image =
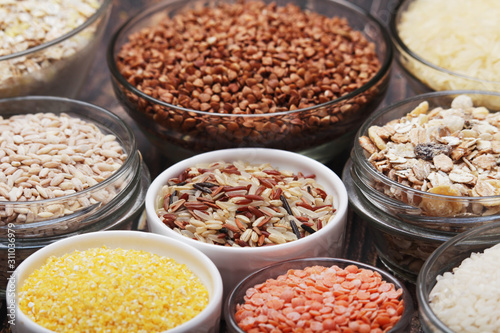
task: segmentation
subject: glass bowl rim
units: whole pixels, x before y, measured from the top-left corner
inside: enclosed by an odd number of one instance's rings
[[[223,315],[227,323],[239,329],[238,332],[244,332],[237,325],[234,320],[234,314],[229,310],[233,302],[235,302],[235,293],[239,290],[249,281],[257,277],[264,272],[277,268],[284,265],[299,263],[306,263],[311,262],[311,264],[305,267],[316,265],[327,267],[340,264],[339,267],[344,268],[350,265],[355,265],[360,269],[368,269],[380,274],[383,281],[393,284],[397,289],[402,289],[403,292],[400,299],[404,301],[404,310],[401,317],[393,328],[387,332],[392,332],[400,328],[400,326],[409,324],[413,315],[414,306],[412,297],[409,291],[401,280],[395,276],[381,268],[372,265],[367,263],[345,258],[323,257],[315,257],[311,258],[297,258],[281,261],[271,264],[259,269],[248,275],[242,280],[232,289],[224,302]],[[286,274],[287,271],[284,271],[271,278],[275,279],[280,275]],[[304,268],[295,268],[299,270]],[[255,283],[264,283],[258,281]]]
[[[110,176],[99,183],[77,192],[59,197],[38,200],[24,201],[0,201],[0,205],[11,205],[14,207],[28,205],[42,205],[69,199],[83,195],[98,190],[111,184],[129,170],[131,166],[134,162],[138,153],[135,135],[129,125],[125,123],[126,122],[110,111],[94,104],[70,98],[53,96],[19,96],[21,97],[16,97],[0,99],[0,104],[22,101],[44,101],[63,102],[90,108],[104,114],[108,117],[115,123],[124,129],[124,133],[130,141],[131,152],[126,151],[127,156],[120,168],[113,172]],[[86,117],[86,113],[81,115],[85,117],[84,121],[95,123]],[[118,133],[111,132],[115,135]]]
[[[458,243],[468,239],[470,237],[476,236],[490,229],[500,229],[500,222],[493,222],[488,224],[479,226],[463,232],[451,238],[439,246],[427,259],[424,263],[418,275],[416,286],[416,296],[419,307],[419,310],[426,314],[433,324],[443,332],[448,333],[455,333],[446,324],[439,319],[430,306],[429,297],[430,291],[424,282],[424,277],[428,275],[431,267],[434,263],[444,252]]]
[[[372,113],[360,127],[355,136],[355,140],[353,145],[352,154],[355,158],[355,165],[361,167],[364,171],[368,171],[375,180],[380,181],[389,186],[394,187],[400,190],[410,192],[421,196],[437,198],[441,200],[477,202],[500,199],[500,195],[475,197],[467,196],[455,196],[431,193],[415,189],[392,180],[374,168],[373,166],[364,155],[364,150],[360,145],[358,139],[362,136],[366,135],[370,126],[380,117],[388,113],[415,102],[424,102],[430,99],[449,96],[468,95],[488,95],[496,97],[500,99],[500,92],[475,90],[448,90],[444,91],[438,91],[421,94],[407,98],[395,103],[384,107]],[[430,108],[434,106],[430,105]],[[495,112],[500,112],[499,110]]]
[[[452,237],[444,234],[431,232],[434,230],[423,230],[417,226],[409,225],[409,228],[402,228],[388,221],[394,220],[396,224],[401,221],[399,219],[386,213],[386,212],[371,204],[354,184],[349,171],[352,166],[350,158],[346,163],[345,167],[342,173],[342,179],[346,185],[349,196],[349,204],[357,214],[365,220],[368,225],[379,230],[381,232],[406,238],[411,237],[412,240],[418,240],[430,242],[442,243]]]
[[[352,3],[342,0],[326,0],[332,4],[342,6],[373,23],[380,30],[380,34],[386,46],[386,54],[381,63],[381,67],[369,81],[360,87],[336,99],[327,102],[304,108],[270,113],[256,114],[238,114],[214,112],[208,112],[186,108],[162,101],[144,93],[128,82],[122,75],[117,67],[115,53],[115,47],[124,32],[152,14],[172,5],[179,3],[185,3],[196,2],[199,0],[164,0],[144,9],[140,10],[121,25],[111,38],[106,51],[106,56],[108,68],[113,78],[128,91],[132,92],[136,96],[144,99],[151,103],[177,111],[196,113],[196,114],[214,117],[232,117],[253,118],[279,116],[305,112],[331,106],[343,101],[353,98],[375,86],[389,73],[391,67],[393,56],[393,51],[391,45],[391,40],[386,28],[378,19],[362,8]]]
[[[112,0],[103,0],[96,12],[89,17],[86,21],[74,29],[56,38],[36,46],[15,53],[11,53],[6,55],[0,56],[0,61],[8,60],[20,57],[29,55],[48,48],[52,46],[60,43],[76,35],[85,29],[101,17],[112,4]]]
[[[391,38],[396,46],[402,50],[408,55],[418,62],[439,72],[445,73],[445,74],[472,81],[479,83],[484,83],[496,85],[500,85],[500,81],[487,80],[452,71],[432,63],[416,53],[407,46],[401,38],[398,32],[399,32],[396,22],[402,12],[402,9],[408,2],[416,0],[403,0],[398,3],[396,8],[392,12],[389,21],[388,27],[390,32]]]

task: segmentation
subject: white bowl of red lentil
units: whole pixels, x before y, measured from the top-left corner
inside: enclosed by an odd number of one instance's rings
[[[113,37],[108,48],[108,66],[111,72],[114,90],[120,102],[153,144],[163,151],[169,160],[176,161],[207,151],[239,147],[266,147],[300,152],[326,163],[349,144],[357,127],[378,106],[386,92],[390,75],[392,51],[388,34],[378,20],[351,2],[339,0],[313,0],[305,2],[300,0],[260,1],[165,0],[145,9],[127,21]],[[184,14],[193,9],[197,11]]]
[[[44,1],[44,6],[40,6],[40,1],[11,1],[3,4],[0,13],[0,22],[2,22],[2,33],[0,37],[0,98],[34,95],[45,95],[75,98],[79,92],[87,76],[103,36],[111,12],[112,0]]]
[[[218,332],[222,305],[222,281],[218,270],[208,257],[196,249],[181,242],[151,233],[135,231],[103,231],[68,238],[49,245],[30,256],[16,269],[9,282],[6,302],[13,307],[9,312],[13,332],[51,332],[72,326],[76,331],[92,330],[89,325],[96,325],[103,329],[115,329],[128,332],[146,331],[165,332]],[[51,268],[58,274],[52,275]]]
[[[292,328],[308,330],[316,332],[335,331],[405,333],[409,331],[414,308],[412,298],[405,285],[393,276],[382,270],[367,264],[345,259],[319,257],[284,261],[264,268],[248,276],[232,290],[224,305],[224,316],[229,333],[252,332],[259,329],[267,331],[278,329],[285,331]]]
[[[151,184],[145,200],[148,227],[153,232],[171,237],[196,247],[211,258],[220,270],[226,294],[247,275],[260,268],[276,262],[299,257],[340,256],[343,247],[347,210],[347,193],[341,180],[330,168],[308,157],[287,151],[263,148],[239,148],[215,151],[198,155],[173,165],[160,174]],[[198,177],[186,176],[185,185],[165,185],[179,183],[179,177],[189,168],[205,171]],[[210,193],[203,189],[210,186]],[[165,211],[164,203],[169,205]],[[206,202],[205,208],[200,202]],[[196,190],[201,185],[201,190]]]

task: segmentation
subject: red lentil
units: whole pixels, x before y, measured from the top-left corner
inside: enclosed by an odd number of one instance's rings
[[[312,332],[316,331],[347,332],[387,332],[397,323],[403,313],[404,307],[402,297],[402,289],[396,289],[392,283],[384,281],[378,272],[350,265],[343,269],[335,265],[331,267],[317,266],[311,266],[301,270],[291,270],[275,279],[270,279],[247,290],[243,304],[238,304],[235,319],[241,329],[247,332]]]

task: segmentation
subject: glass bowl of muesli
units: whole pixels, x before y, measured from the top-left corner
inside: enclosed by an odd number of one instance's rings
[[[390,40],[384,26],[368,13],[350,2],[339,0],[314,0],[305,2],[297,0],[214,1],[210,0],[164,0],[133,16],[113,37],[108,47],[107,59],[116,96],[147,137],[172,161],[176,162],[199,153],[220,149],[243,147],[265,147],[299,152],[325,163],[346,149],[363,120],[378,107],[387,90],[392,56]]]
[[[0,293],[4,291],[8,274],[29,255],[39,249],[60,239],[79,234],[110,229],[136,229],[145,224],[143,215],[145,194],[150,182],[150,175],[136,146],[135,136],[129,126],[113,113],[92,104],[66,98],[42,96],[29,96],[0,99],[2,114],[0,118],[0,254],[4,259],[0,265]]]
[[[360,128],[351,155],[353,163],[352,173],[355,184],[376,206],[409,222],[432,228],[445,229],[453,232],[460,231],[477,224],[500,218],[500,169],[498,162],[500,155],[500,95],[494,92],[452,91],[423,94],[392,105],[371,116]]]
[[[174,164],[154,179],[148,190],[145,203],[148,227],[150,231],[180,240],[197,248],[210,257],[221,271],[226,293],[247,275],[260,268],[279,261],[295,258],[324,256],[337,257],[341,255],[347,214],[347,193],[341,180],[330,168],[308,157],[288,151],[265,148],[235,148],[204,153]]]
[[[445,91],[419,95],[387,107],[375,113],[361,126],[351,153],[350,168],[344,170],[343,182],[352,182],[349,193],[358,197],[357,206],[368,212],[366,221],[376,232],[378,252],[389,264],[403,272],[407,271],[415,277],[426,258],[443,242],[459,233],[476,226],[500,220],[500,170],[497,163],[500,156],[500,94],[495,92],[469,91]]]
[[[75,98],[79,92],[89,72],[93,60],[103,36],[108,21],[112,6],[112,0],[66,0],[62,1],[48,0],[29,0],[25,1],[11,1],[3,2],[0,9],[0,98],[34,95],[45,95]]]

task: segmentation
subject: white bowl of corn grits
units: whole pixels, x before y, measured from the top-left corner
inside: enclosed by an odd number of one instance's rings
[[[226,294],[247,275],[270,264],[293,258],[314,257],[340,257],[343,245],[347,211],[347,192],[340,178],[328,167],[308,157],[288,151],[264,148],[237,148],[208,152],[182,161],[168,168],[155,179],[148,190],[145,202],[148,226],[151,232],[162,234],[198,248],[214,262],[220,271],[224,282],[224,290]],[[187,184],[181,185],[181,180]]]
[[[218,332],[221,312],[222,296],[222,280],[216,266],[200,251],[176,240],[150,233],[135,231],[105,231],[70,237],[48,245],[30,256],[17,268],[9,282],[7,296],[7,304],[15,304],[15,317],[12,332],[34,332],[116,330],[126,332]]]

